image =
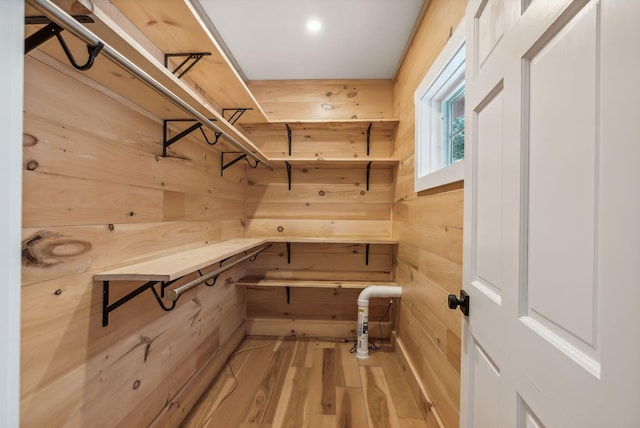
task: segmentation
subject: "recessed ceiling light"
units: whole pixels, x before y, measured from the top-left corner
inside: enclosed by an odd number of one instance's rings
[[[307,22],[306,26],[307,30],[314,33],[319,31],[322,27],[322,25],[320,21],[316,19],[311,19]]]

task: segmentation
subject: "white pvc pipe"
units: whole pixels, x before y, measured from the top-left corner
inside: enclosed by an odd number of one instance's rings
[[[397,286],[371,286],[363,289],[358,298],[358,324],[357,331],[358,335],[357,340],[357,358],[363,359],[368,358],[369,354],[368,339],[368,319],[369,299],[373,297],[401,297],[401,288]]]

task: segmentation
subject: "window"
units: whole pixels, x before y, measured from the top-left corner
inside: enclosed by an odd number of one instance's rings
[[[465,107],[464,84],[465,54],[464,31],[464,22],[461,23],[425,76],[414,95],[416,115],[415,188],[417,192],[461,180],[464,176],[464,115]]]

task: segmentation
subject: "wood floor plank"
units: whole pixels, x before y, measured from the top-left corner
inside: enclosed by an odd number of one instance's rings
[[[290,369],[285,380],[285,385],[281,399],[277,408],[272,427],[275,428],[296,428],[304,426],[305,422],[308,418],[306,410],[309,391],[312,368],[305,368],[296,367]]]
[[[299,340],[296,343],[296,347],[293,359],[291,363],[291,367],[305,367],[306,355],[307,345],[307,341]]]
[[[358,363],[355,352],[353,353],[349,350],[355,345],[352,343],[336,343],[336,350],[337,354],[336,363],[336,373],[337,377],[336,384],[338,386],[351,387],[361,387],[360,377],[358,367]]]
[[[363,428],[368,426],[367,416],[365,408],[364,398],[360,387],[337,387],[336,394],[337,403],[336,422],[336,428]]]
[[[295,346],[295,342],[290,340],[279,340],[276,345],[265,370],[259,385],[246,416],[244,422],[253,423],[272,424],[277,404],[293,354]]]
[[[335,348],[323,348],[322,367],[322,403],[323,415],[336,415],[336,355]]]
[[[429,428],[427,424],[427,422],[422,419],[401,419],[403,418],[399,419],[401,428]]]
[[[434,428],[423,417],[405,379],[394,352],[372,351],[369,359],[359,360],[350,351],[351,343],[309,338],[263,338],[248,336],[242,343],[232,360],[234,370],[237,376],[237,386],[227,365],[182,424],[184,428],[226,427],[253,428],[373,428],[381,427],[402,428]],[[232,394],[224,398],[233,389]]]
[[[311,428],[336,428],[336,415],[314,415],[309,422],[308,427]]]
[[[392,402],[390,393],[384,377],[384,373],[382,367],[367,367],[360,367],[361,378],[363,385],[363,391],[365,399],[367,415],[370,427],[374,428],[381,427],[400,428],[400,423],[396,412]]]
[[[247,410],[251,404],[250,400],[254,395],[259,386],[255,379],[260,379],[266,368],[275,343],[271,340],[245,341],[230,360],[236,374],[237,381],[234,382],[227,363],[220,376],[226,384],[230,376],[232,383],[220,389],[219,394],[205,401],[201,400],[194,408],[196,414],[199,414],[200,424],[191,418],[192,411],[183,424],[183,427],[203,428],[205,427],[212,428],[226,426],[232,427],[237,426],[244,420]],[[258,347],[250,351],[243,350]],[[229,394],[229,386],[233,392]]]

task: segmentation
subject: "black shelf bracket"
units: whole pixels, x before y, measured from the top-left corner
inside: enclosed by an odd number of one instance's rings
[[[366,133],[367,143],[367,156],[371,155],[370,154],[370,140],[371,130],[373,123],[369,123]]]
[[[291,244],[290,242],[286,242],[287,258],[287,263],[290,264],[291,264]]]
[[[367,243],[365,245],[365,263],[368,267],[369,264],[369,261],[370,245],[371,244]]]
[[[366,190],[369,191],[370,187],[370,176],[372,161],[369,161],[366,168]]]
[[[290,163],[285,161],[286,171],[287,169],[288,185],[288,190],[291,190],[291,182],[292,172],[291,165]]]
[[[259,163],[258,159],[253,166],[249,160],[246,153],[238,152],[221,152],[221,176],[223,176],[224,170],[235,164],[245,158],[249,167],[253,169],[257,167]],[[226,155],[231,155],[239,155],[232,160],[226,163],[224,159]]]
[[[61,34],[65,29],[53,22],[48,18],[44,16],[25,17],[25,24],[30,25],[47,24],[35,33],[25,39],[25,55],[53,37],[56,37],[69,61],[72,66],[78,70],[83,71],[89,70],[93,65],[97,56],[104,46],[103,42],[98,42],[95,46],[87,45],[88,58],[85,64],[81,65],[77,63],[74,57]],[[85,15],[76,15],[72,17],[82,23],[94,23],[93,19]]]
[[[288,155],[291,156],[292,154],[292,132],[290,126],[287,124],[285,124],[287,132],[288,144]]]
[[[180,79],[196,65],[203,57],[211,55],[211,52],[196,52],[194,53],[170,53],[164,55],[164,66],[168,69],[168,62],[169,58],[176,57],[184,57],[184,60],[171,72],[175,75]],[[186,66],[184,70],[181,69]]]
[[[103,317],[102,324],[105,328],[109,322],[109,313],[131,300],[148,289],[151,289],[155,298],[160,306],[165,311],[170,311],[174,309],[177,302],[184,292],[202,283],[210,287],[214,286],[221,273],[246,260],[254,261],[258,254],[271,246],[271,243],[249,254],[245,251],[243,256],[223,266],[222,263],[236,256],[229,257],[220,261],[220,267],[204,275],[201,270],[197,270],[200,277],[180,286],[170,290],[170,305],[165,304],[165,289],[188,275],[184,275],[171,281],[149,281],[129,293],[113,303],[109,303],[110,280],[103,281]],[[159,291],[155,286],[159,284]]]
[[[234,112],[227,118],[225,118],[229,123],[233,125],[234,124],[239,120],[246,111],[251,110],[253,109],[251,108],[223,108],[222,110],[222,114],[223,118],[225,117],[225,113],[230,112]]]
[[[196,130],[200,130],[207,144],[214,146],[218,141],[222,133],[218,132],[215,132],[215,140],[210,141],[203,129],[203,124],[193,119],[168,119],[163,121],[163,157],[166,157],[167,148],[176,142],[187,136]],[[193,125],[174,136],[168,139],[168,125],[173,122],[195,122]],[[211,121],[215,121],[217,119],[210,119]]]
[[[290,286],[287,286],[285,287],[286,293],[287,304],[290,304]]]
[[[178,279],[166,282],[158,281],[150,281],[142,285],[118,300],[110,304],[109,303],[109,295],[110,281],[103,281],[103,315],[102,326],[107,327],[109,320],[109,313],[131,300],[148,289],[151,289],[156,299],[163,310],[170,311],[175,308],[177,300],[172,302],[170,306],[165,305],[163,300],[165,293],[165,289],[176,281]],[[160,284],[160,292],[156,288],[156,284]]]

